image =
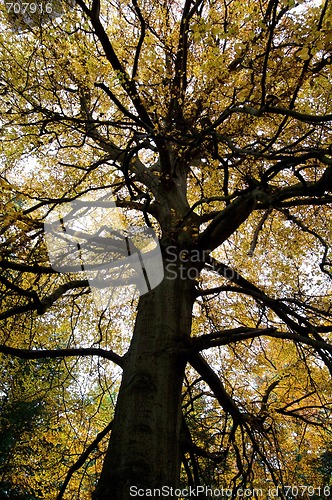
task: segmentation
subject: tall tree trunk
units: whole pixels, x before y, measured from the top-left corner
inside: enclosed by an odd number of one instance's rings
[[[129,500],[130,496],[130,487],[149,488],[159,488],[164,485],[178,487],[180,462],[181,393],[185,364],[181,350],[184,340],[190,336],[192,312],[194,297],[194,281],[185,277],[179,272],[175,272],[175,264],[165,267],[165,278],[157,288],[140,298],[136,323],[132,340],[124,365],[123,376],[118,398],[110,441],[99,483],[93,496],[94,500]]]

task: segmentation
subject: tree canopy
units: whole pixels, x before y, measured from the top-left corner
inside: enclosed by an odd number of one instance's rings
[[[2,373],[0,391],[0,494],[2,498],[33,499],[63,498],[128,500],[130,485],[143,488],[205,486],[228,489],[234,499],[241,488],[251,490],[253,499],[277,486],[280,498],[330,498],[332,457],[331,418],[332,332],[331,312],[332,92],[332,1],[258,0],[103,0],[38,3],[30,1],[1,4],[0,61],[1,163],[0,304]],[[116,206],[110,216],[126,227],[154,231],[159,241],[164,270],[163,282],[140,297],[134,286],[112,287],[106,307],[98,303],[84,271],[62,272],[51,266],[44,228],[47,221],[69,204],[90,196],[97,197],[112,191]],[[289,491],[287,484],[307,489]]]

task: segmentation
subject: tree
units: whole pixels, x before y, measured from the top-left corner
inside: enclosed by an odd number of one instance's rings
[[[2,185],[1,278],[3,337],[1,353],[22,358],[96,359],[89,374],[103,387],[100,377],[92,376],[106,359],[123,369],[113,420],[113,405],[105,409],[106,384],[100,395],[104,417],[110,411],[104,430],[95,425],[95,440],[85,438],[80,458],[70,464],[68,480],[111,429],[109,442],[93,499],[129,499],[130,486],[147,491],[156,488],[207,484],[231,488],[234,498],[239,488],[266,488],[268,484],[318,484],[319,473],[310,468],[311,459],[330,449],[329,423],[332,363],[330,295],[330,204],[332,200],[331,103],[331,3],[297,2],[293,0],[250,2],[201,0],[81,1],[63,8],[63,15],[37,18],[29,2],[30,21],[2,6],[1,63]],[[104,192],[105,188],[113,190],[117,207],[132,226],[152,228],[158,234],[165,276],[159,285],[134,300],[118,296],[109,309],[99,310],[92,303],[88,279],[76,270],[62,274],[50,266],[42,226],[51,213],[89,193]],[[172,490],[168,498],[181,496]]]

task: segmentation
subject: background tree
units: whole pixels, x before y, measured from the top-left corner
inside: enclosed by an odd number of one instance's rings
[[[331,404],[330,224],[332,180],[331,129],[331,3],[280,1],[219,2],[214,0],[85,2],[78,0],[76,5],[63,6],[64,15],[25,19],[2,6],[1,61],[1,288],[2,354],[31,360],[51,358],[49,373],[58,358],[61,376],[58,384],[65,395],[59,417],[63,425],[59,450],[53,449],[54,457],[61,457],[61,440],[75,435],[81,443],[68,455],[67,474],[58,490],[61,498],[76,476],[81,499],[94,490],[93,499],[129,499],[129,485],[145,488],[206,484],[231,488],[235,498],[238,488],[297,483],[321,486],[326,469],[312,467],[314,457],[323,459],[331,448],[329,423]],[[44,219],[65,203],[111,187],[119,207],[131,225],[152,226],[159,236],[165,275],[160,285],[138,299],[117,291],[109,308],[101,311],[93,304],[86,277],[80,273],[60,274],[50,267],[43,234]],[[115,379],[112,363],[123,369],[113,420]],[[44,422],[36,422],[32,430],[42,435]],[[91,382],[80,395],[76,392],[84,380]],[[80,401],[69,410],[65,398]],[[110,440],[106,451],[103,441],[110,431]],[[93,473],[88,471],[87,463],[93,463]],[[5,373],[8,387],[12,379]]]

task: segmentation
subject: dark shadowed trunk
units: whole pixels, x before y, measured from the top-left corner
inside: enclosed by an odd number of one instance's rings
[[[183,273],[175,272],[175,264],[165,267],[165,279],[156,289],[140,298],[136,323],[131,345],[125,360],[122,381],[117,403],[113,428],[107,453],[99,483],[93,496],[94,500],[128,500],[130,496],[130,487],[149,488],[159,488],[165,485],[176,487],[179,480],[180,458],[181,393],[185,362],[181,348],[185,340],[189,337],[191,328],[192,308],[194,300],[194,281],[185,278]]]

